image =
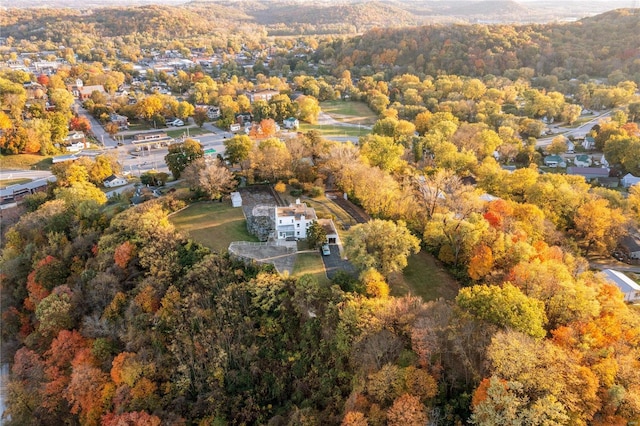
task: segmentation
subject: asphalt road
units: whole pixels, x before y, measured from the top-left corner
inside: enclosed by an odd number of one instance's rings
[[[552,141],[556,136],[561,135],[568,137],[573,136],[577,138],[584,138],[588,134],[592,127],[602,119],[610,116],[612,110],[608,110],[596,115],[590,120],[583,124],[575,128],[562,127],[553,125],[549,126],[554,132],[554,134],[548,137],[538,139],[536,143],[536,147],[545,147],[551,144]]]
[[[356,271],[352,264],[346,260],[341,258],[340,253],[339,246],[336,244],[331,244],[330,247],[331,254],[327,256],[321,255],[327,276],[329,279],[333,279],[338,272],[339,271],[344,271],[354,276],[356,275]]]

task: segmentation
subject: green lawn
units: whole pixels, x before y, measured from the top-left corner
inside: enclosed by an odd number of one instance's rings
[[[51,157],[45,157],[40,155],[26,154],[20,154],[16,155],[0,155],[0,169],[7,170],[25,170],[29,169],[36,170],[49,170],[52,164],[52,160]]]
[[[425,301],[435,300],[439,298],[443,298],[449,300],[455,298],[458,292],[459,288],[457,281],[446,272],[433,256],[426,252],[422,251],[416,255],[412,255],[408,260],[408,265],[404,270],[402,274],[394,274],[389,278],[389,282],[392,296],[402,296],[409,293],[420,297]]]
[[[257,238],[248,233],[245,220],[241,208],[233,208],[229,202],[199,202],[191,205],[185,209],[171,216],[170,220],[178,230],[196,241],[217,252],[225,252],[232,241],[258,241]]]
[[[356,137],[365,136],[371,133],[370,129],[347,126],[333,125],[313,125],[305,123],[301,123],[298,131],[305,133],[311,130],[316,130],[320,132],[324,137],[337,136],[354,136]]]
[[[319,252],[316,251],[312,253],[300,253],[296,255],[296,259],[294,269],[292,276],[297,277],[307,274],[311,274],[317,279],[320,284],[327,284],[329,283],[321,256]]]
[[[170,130],[166,131],[167,135],[174,138],[186,136],[187,132],[187,128],[178,128],[174,130]],[[208,131],[198,127],[192,127],[188,129],[189,137],[195,137],[209,132]]]
[[[332,101],[320,102],[321,110],[335,119],[339,121],[356,124],[371,125],[375,124],[378,118],[376,114],[363,102],[351,101],[336,100]]]

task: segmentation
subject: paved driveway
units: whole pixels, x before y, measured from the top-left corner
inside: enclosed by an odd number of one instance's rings
[[[346,260],[341,258],[340,253],[339,246],[336,244],[331,244],[330,247],[331,254],[327,256],[322,256],[323,261],[325,268],[326,274],[329,279],[333,279],[338,271],[344,271],[356,277],[356,271],[352,264]]]

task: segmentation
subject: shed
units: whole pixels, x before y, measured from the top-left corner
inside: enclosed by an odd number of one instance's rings
[[[240,193],[238,192],[233,192],[229,195],[231,195],[232,206],[235,207],[242,207],[242,198]]]
[[[634,281],[622,272],[610,269],[606,269],[602,271],[608,281],[616,285],[620,289],[624,296],[624,301],[633,303],[640,300],[640,285]]]

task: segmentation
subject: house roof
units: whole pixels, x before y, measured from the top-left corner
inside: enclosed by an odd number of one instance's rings
[[[636,292],[640,291],[640,286],[634,281],[624,274],[622,272],[610,269],[606,269],[602,271],[608,280],[617,286],[624,293]]]
[[[113,174],[102,181],[108,183],[120,178],[114,174]]]
[[[277,213],[276,213],[278,217],[289,217],[294,216],[298,221],[304,214],[305,219],[312,220],[317,218],[316,214],[314,209],[306,206],[306,204],[291,204],[287,207],[277,207]]]
[[[640,252],[640,242],[632,235],[627,235],[622,239],[621,243],[625,248],[629,250],[630,253],[639,252]]]
[[[578,154],[580,155],[576,155],[575,160],[578,161],[585,162],[590,161],[590,156],[586,154]]]
[[[609,168],[587,167],[567,167],[567,174],[574,175],[579,175],[587,177],[609,177]]]
[[[335,225],[331,219],[318,219],[317,222],[322,226],[324,230],[328,237],[329,236],[338,235]]]

